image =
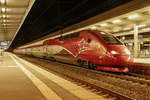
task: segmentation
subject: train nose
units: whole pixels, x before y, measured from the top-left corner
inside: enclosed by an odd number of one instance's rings
[[[127,49],[128,48],[122,45],[118,46],[110,46],[110,52],[112,55],[116,55],[129,56],[131,55],[131,52]]]
[[[113,59],[113,63],[117,65],[119,65],[126,66],[131,64],[133,60],[133,56],[132,58],[130,51],[127,49],[128,48],[123,45],[111,45],[110,47],[109,45],[110,52],[112,55]]]

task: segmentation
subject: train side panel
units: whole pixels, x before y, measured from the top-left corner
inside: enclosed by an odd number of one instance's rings
[[[41,46],[37,47],[33,47],[31,53],[31,55],[42,58],[47,56],[46,48],[43,46],[39,47]]]

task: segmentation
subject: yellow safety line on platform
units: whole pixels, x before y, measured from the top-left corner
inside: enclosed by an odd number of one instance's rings
[[[30,66],[30,68],[31,68],[40,73],[44,76],[51,80],[52,81],[56,83],[60,86],[67,90],[78,97],[82,100],[109,100],[105,98],[104,98],[101,96],[95,94],[75,84],[70,82],[71,81],[68,81],[58,76],[56,76],[56,75],[49,72],[33,64],[18,57],[14,55],[15,57],[26,64]]]
[[[14,61],[18,66],[27,76],[34,84],[41,92],[45,97],[47,100],[63,100],[54,92],[45,84],[34,75],[21,64],[11,55],[9,55]]]

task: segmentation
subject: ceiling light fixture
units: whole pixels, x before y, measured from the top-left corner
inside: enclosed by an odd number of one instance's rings
[[[131,28],[132,27],[127,27],[122,30],[130,30]]]
[[[5,3],[7,1],[5,0],[0,0],[1,3]]]
[[[1,8],[2,13],[3,12],[6,12],[6,8]]]
[[[149,31],[150,29],[150,28],[145,28],[141,30],[145,31]]]
[[[133,32],[135,31],[131,31],[129,32]]]
[[[133,19],[139,17],[139,15],[137,14],[132,15],[128,16],[128,19]]]
[[[125,40],[125,36],[124,37],[123,35],[122,40]]]
[[[91,28],[92,30],[96,30],[97,29],[96,26],[92,26]]]
[[[113,20],[112,23],[118,23],[122,21],[119,19],[115,20]]]
[[[112,31],[114,32],[118,32],[120,30],[117,29],[115,30]]]
[[[146,25],[147,24],[143,24],[136,26],[140,28],[141,27],[145,27]]]
[[[3,18],[6,18],[6,15],[2,15]]]
[[[6,20],[3,20],[3,22],[6,22]]]
[[[103,27],[107,26],[107,24],[105,23],[102,24],[99,25]]]

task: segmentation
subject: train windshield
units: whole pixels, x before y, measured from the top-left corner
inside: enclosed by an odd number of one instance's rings
[[[111,35],[104,35],[100,37],[103,37],[101,38],[105,40],[107,44],[114,45],[122,45],[122,43],[117,39],[115,39],[117,38]]]

